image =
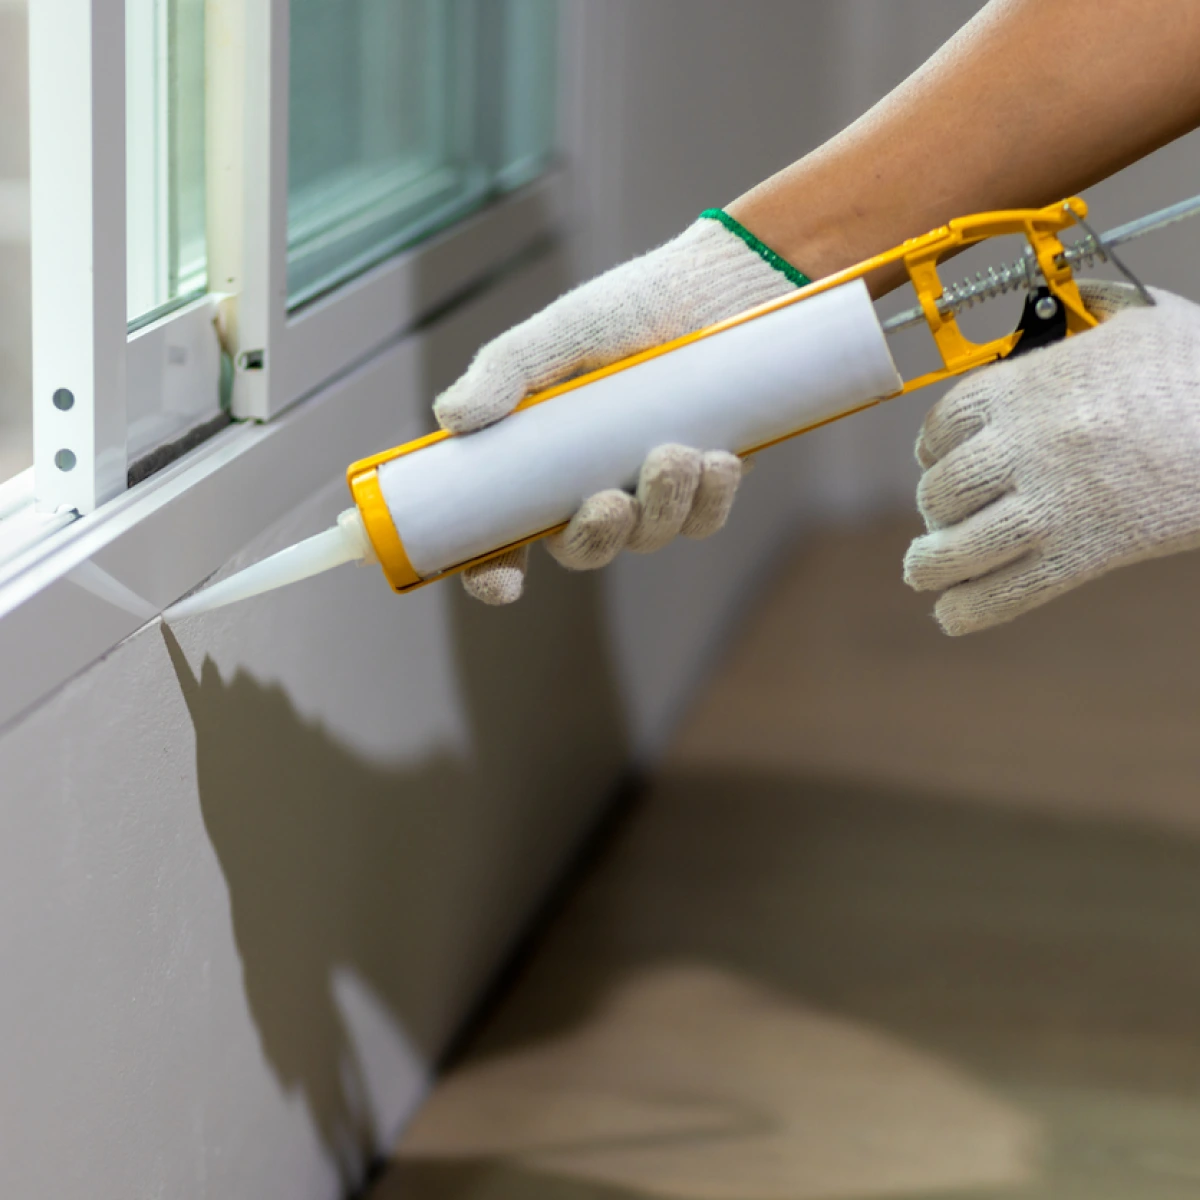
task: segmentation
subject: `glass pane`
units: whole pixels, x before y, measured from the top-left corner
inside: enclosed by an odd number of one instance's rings
[[[518,187],[536,177],[545,167],[555,148],[557,133],[558,0],[504,0],[505,16],[503,60],[505,68],[502,108],[504,116],[499,182],[504,189]]]
[[[27,12],[23,3],[0,4],[0,484],[32,464],[32,403],[30,307],[28,105]],[[0,517],[4,502],[0,496]]]
[[[291,12],[289,175],[289,300],[293,308],[481,205],[496,190],[529,180],[542,168],[554,139],[557,0],[292,0]]]
[[[205,198],[205,106],[204,83],[205,41],[204,0],[126,0],[126,64],[128,320],[137,325],[204,291],[206,284]]]
[[[289,290],[292,303],[298,304],[404,245],[425,230],[449,219],[487,191],[488,174],[469,154],[469,116],[473,98],[472,76],[457,64],[470,33],[469,5],[442,0],[295,0],[292,7],[289,167]]]

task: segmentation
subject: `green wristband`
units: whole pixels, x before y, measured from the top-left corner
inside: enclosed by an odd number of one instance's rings
[[[772,267],[781,273],[797,287],[805,287],[812,282],[804,273],[770,248],[739,222],[722,209],[709,209],[700,214],[700,219],[712,219],[718,221],[731,233],[738,237],[753,251]]]

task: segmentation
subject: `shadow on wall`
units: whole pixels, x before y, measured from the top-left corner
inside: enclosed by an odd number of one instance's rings
[[[594,789],[593,807],[609,792],[625,760],[623,723],[605,652],[598,580],[539,571],[531,598],[507,611],[488,610],[467,598],[455,584],[447,588],[472,753],[470,762],[445,755],[412,769],[370,765],[299,713],[281,687],[264,685],[242,670],[226,682],[209,656],[197,680],[171,631],[163,631],[195,727],[199,793],[205,825],[229,886],[234,935],[243,962],[245,991],[265,1055],[285,1090],[302,1093],[347,1186],[356,1184],[381,1139],[396,1133],[380,1124],[397,1118],[372,1112],[367,1076],[338,1001],[336,976],[347,971],[362,981],[426,1064],[440,1054],[495,964],[496,948],[511,943],[514,925],[545,890],[546,878],[519,878],[525,858],[510,839],[523,837],[533,858],[536,839],[553,839],[555,850],[537,861],[560,861],[572,827],[553,822],[554,792]],[[481,812],[495,830],[513,796],[531,792],[548,798],[540,827],[507,830],[508,846],[481,845]]]

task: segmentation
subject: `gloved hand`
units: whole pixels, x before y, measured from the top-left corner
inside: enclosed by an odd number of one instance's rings
[[[1085,303],[1103,324],[1061,343],[979,371],[950,391],[927,415],[916,449],[923,473],[917,500],[930,532],[913,542],[905,560],[905,579],[915,589],[942,591],[935,614],[947,634],[965,634],[1005,622],[1121,565],[1200,547],[1200,307],[1177,296],[1154,289],[1155,307],[1142,306],[1135,290],[1125,284],[1082,284]]]
[[[434,412],[442,427],[458,434],[478,429],[506,416],[528,395],[700,329],[801,287],[809,281],[724,213],[712,209],[673,241],[572,291],[535,316],[483,346],[465,374],[435,401]],[[724,525],[742,475],[742,462],[731,453],[665,445],[651,452],[643,467],[635,495],[614,489],[587,498],[566,529],[546,541],[549,551],[562,565],[579,570],[606,566],[624,547],[641,553],[660,549],[678,534],[698,538],[714,533]],[[528,554],[527,546],[463,573],[467,592],[489,604],[508,604],[521,596]]]

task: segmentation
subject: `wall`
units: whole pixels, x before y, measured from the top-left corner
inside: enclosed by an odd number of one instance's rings
[[[157,622],[143,629],[0,736],[0,1195],[90,1196],[333,1197],[354,1181],[371,1147],[386,1144],[422,1086],[427,1065],[449,1038],[620,772],[624,761],[623,718],[610,676],[597,581],[541,569],[530,603],[502,613],[469,603],[456,585],[397,600],[372,570],[344,570],[292,591],[181,626],[177,641]],[[531,310],[565,286],[561,262],[552,259],[462,311],[429,337],[421,396],[397,397],[398,423],[455,374],[472,347],[514,313]],[[229,570],[328,525],[346,500],[333,468],[329,488],[242,551]]]
[[[347,570],[179,629],[177,642],[156,623],[129,639],[0,737],[0,1194],[122,1200],[129,1196],[331,1198],[354,1180],[374,1145],[385,1145],[420,1093],[429,1067],[632,756],[654,754],[727,626],[799,524],[909,502],[911,441],[928,395],[774,451],[752,478],[730,531],[715,542],[624,561],[600,579],[566,576],[538,555],[528,599],[511,612],[484,611],[448,585],[397,601],[371,573]],[[579,223],[568,251],[452,316],[430,339],[423,386],[396,399],[398,412],[420,412],[481,340],[580,276],[653,245],[819,141],[863,108],[978,7],[968,1],[583,0],[571,134],[579,162]],[[1104,224],[1192,189],[1186,146],[1099,192]],[[244,549],[228,571],[327,523],[343,502],[333,462],[328,490]],[[1160,244],[1141,256],[1151,279],[1186,285],[1194,263]]]

